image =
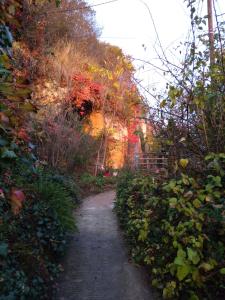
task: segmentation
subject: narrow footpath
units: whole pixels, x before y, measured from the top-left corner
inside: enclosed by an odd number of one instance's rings
[[[121,233],[119,229],[116,216],[113,212],[113,203],[115,196],[115,192],[111,191],[86,198],[76,214],[78,231],[74,236],[71,243],[69,253],[64,265],[65,271],[59,285],[59,292],[57,296],[57,300],[153,300],[153,297],[142,269],[130,262],[127,253]]]

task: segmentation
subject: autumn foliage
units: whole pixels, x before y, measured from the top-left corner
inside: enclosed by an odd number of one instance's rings
[[[90,114],[93,109],[97,110],[102,108],[103,102],[103,97],[102,93],[103,87],[101,84],[95,82],[86,76],[81,74],[73,76],[73,87],[71,93],[70,100],[73,105],[78,109],[79,113],[80,116],[84,116],[86,113],[85,108],[86,110],[85,106],[86,104],[86,107],[89,102],[91,106],[89,110]]]

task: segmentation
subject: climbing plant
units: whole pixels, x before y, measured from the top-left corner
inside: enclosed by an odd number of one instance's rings
[[[160,290],[164,299],[222,299],[225,287],[224,274],[224,253],[225,249],[224,238],[224,212],[225,208],[224,201],[224,154],[213,154],[206,157],[208,168],[207,172],[197,179],[189,176],[185,172],[178,178],[163,183],[156,183],[151,177],[126,173],[122,175],[118,183],[116,208],[122,227],[125,231],[133,259],[137,262],[147,266],[153,286]]]

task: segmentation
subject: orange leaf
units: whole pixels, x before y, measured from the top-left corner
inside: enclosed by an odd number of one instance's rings
[[[0,112],[0,123],[4,124],[8,124],[9,122],[9,118],[2,112]]]
[[[14,215],[17,215],[20,211],[22,209],[23,203],[25,200],[25,196],[22,190],[12,189],[10,197],[11,203],[11,208]]]

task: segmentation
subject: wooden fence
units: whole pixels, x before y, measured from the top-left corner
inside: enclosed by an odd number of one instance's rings
[[[149,154],[141,155],[133,155],[135,156],[129,158],[129,164],[131,168],[137,170],[144,171],[153,175],[158,175],[164,177],[166,177],[168,172],[168,155],[165,153],[160,154],[158,153],[147,153]]]
[[[131,156],[127,157],[126,162],[129,167],[134,170],[141,171],[152,175],[155,177],[166,178],[168,175],[168,154],[166,153],[150,153],[146,154],[135,154]],[[103,160],[98,160],[100,161],[93,166],[95,169],[95,176],[99,172],[103,172],[106,168],[99,162],[102,161]]]

